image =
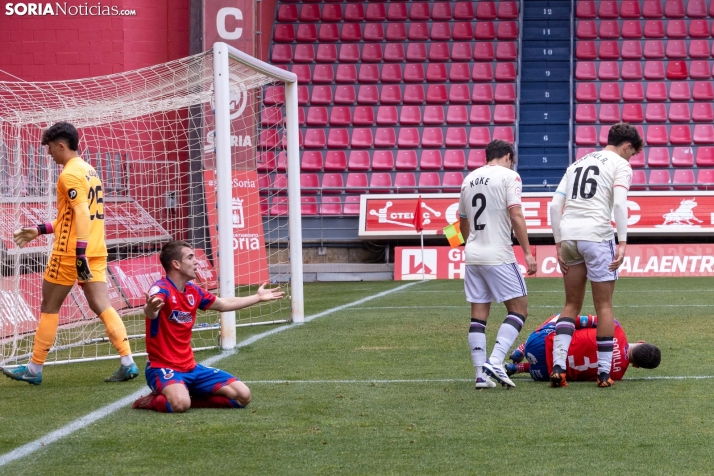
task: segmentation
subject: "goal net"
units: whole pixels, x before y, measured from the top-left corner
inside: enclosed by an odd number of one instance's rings
[[[43,274],[54,236],[44,234],[21,250],[12,241],[12,230],[56,219],[56,183],[60,170],[41,144],[42,131],[56,122],[69,121],[79,130],[79,154],[97,170],[103,182],[103,193],[96,196],[98,213],[104,216],[109,253],[107,275],[110,300],[125,322],[135,356],[145,352],[144,293],[163,273],[157,254],[167,240],[185,240],[193,246],[200,263],[197,284],[221,296],[254,294],[261,283],[280,282],[291,298],[255,306],[233,313],[200,312],[193,335],[193,349],[236,346],[236,326],[302,321],[302,274],[301,245],[299,184],[289,179],[263,184],[256,167],[279,168],[297,162],[297,86],[294,75],[266,64],[220,42],[209,52],[126,73],[78,80],[36,83],[24,82],[0,82],[0,364],[24,363],[31,353],[33,337],[40,315]],[[80,288],[75,284],[60,310],[60,328],[47,364],[118,357],[105,335],[104,326],[90,309]],[[266,88],[285,90],[283,101],[272,108],[268,118],[260,109]],[[269,204],[283,205],[273,214]],[[299,279],[292,279],[298,265]],[[296,199],[297,207],[288,207]]]

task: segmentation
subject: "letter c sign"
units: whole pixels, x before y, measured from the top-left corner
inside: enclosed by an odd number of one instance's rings
[[[242,12],[240,9],[231,7],[226,7],[219,10],[216,19],[216,25],[219,36],[225,40],[234,40],[239,39],[242,35],[242,28],[237,28],[229,33],[226,28],[226,17],[231,16],[238,20],[243,20]]]

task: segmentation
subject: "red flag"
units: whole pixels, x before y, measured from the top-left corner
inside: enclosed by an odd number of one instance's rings
[[[418,233],[422,232],[423,228],[423,216],[421,211],[422,205],[422,201],[421,196],[419,196],[414,214],[413,222],[412,222],[415,228]]]

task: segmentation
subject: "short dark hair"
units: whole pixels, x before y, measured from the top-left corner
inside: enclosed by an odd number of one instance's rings
[[[46,129],[43,133],[41,145],[46,145],[50,142],[61,140],[64,140],[67,144],[68,148],[73,151],[78,151],[78,143],[79,139],[77,130],[73,125],[67,122],[59,122]]]
[[[643,144],[643,140],[640,136],[638,130],[633,126],[627,123],[616,123],[610,129],[608,135],[608,145],[619,146],[626,142],[630,142],[633,148],[639,152],[642,148]]]
[[[184,241],[170,241],[164,244],[160,253],[160,261],[166,273],[172,269],[172,262],[176,260],[180,261],[182,258],[182,248],[192,248],[188,242]]]
[[[510,154],[511,160],[515,161],[515,154],[513,146],[511,143],[502,140],[494,139],[487,145],[485,150],[486,154],[486,162],[489,162],[495,159],[497,159]]]
[[[653,344],[645,343],[638,344],[633,350],[631,357],[632,363],[638,367],[648,369],[653,369],[658,367],[661,361],[661,353],[659,348]]]

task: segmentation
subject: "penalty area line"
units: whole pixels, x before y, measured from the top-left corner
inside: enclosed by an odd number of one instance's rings
[[[147,392],[145,387],[140,390],[77,419],[64,426],[20,447],[0,456],[0,467],[29,455],[77,431],[82,429],[128,405]],[[236,345],[236,349],[226,351],[208,358],[201,362],[202,365],[209,366],[236,353],[237,349],[250,345],[261,339],[286,330],[301,326],[292,324],[278,327],[256,335],[244,340]],[[377,294],[306,317],[304,322],[309,322],[317,318],[321,317],[400,291],[420,282],[415,281]]]

